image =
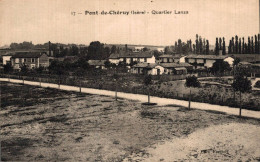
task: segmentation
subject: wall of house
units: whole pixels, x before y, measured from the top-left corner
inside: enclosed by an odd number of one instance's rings
[[[228,62],[231,67],[233,66],[234,58],[230,57],[228,57],[223,60],[227,62]]]
[[[197,63],[199,64],[204,63],[204,59],[197,59]]]
[[[6,65],[8,61],[9,63],[10,61],[12,56],[5,56],[1,57],[3,58],[3,65]]]
[[[147,63],[155,63],[156,61],[155,57],[153,55],[151,58],[147,58]]]
[[[115,64],[119,64],[120,60],[118,59],[109,59],[109,62]]]
[[[180,62],[180,59],[176,58],[175,58],[173,62],[176,63]],[[185,60],[184,61],[185,63]]]
[[[173,74],[173,69],[169,68],[164,68],[164,74]]]
[[[164,73],[164,68],[161,66],[158,66],[154,67],[154,68],[149,70],[148,73],[148,74],[155,75],[160,75]],[[158,72],[159,69],[159,74]]]
[[[181,63],[185,63],[185,60],[186,56],[182,57],[179,59],[180,64]]]
[[[189,58],[188,61],[188,63],[194,63],[195,61],[195,59],[191,58]]]
[[[174,59],[172,58],[161,58],[161,60],[160,58],[161,62],[166,63],[170,63],[174,62]]]
[[[24,63],[27,67],[28,66],[29,69],[36,68],[38,67],[39,62],[38,58],[13,58],[15,59],[11,59],[12,65],[14,69],[20,69],[20,68]]]
[[[38,63],[37,67],[41,66],[44,67],[48,67],[49,65],[49,59],[47,55],[45,54],[43,54],[43,56],[42,54],[40,58],[39,56]]]
[[[212,67],[214,62],[216,62],[216,60],[209,60],[207,59],[205,64],[204,65],[205,67],[210,68]]]

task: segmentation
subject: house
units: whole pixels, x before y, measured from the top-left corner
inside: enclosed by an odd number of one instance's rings
[[[260,54],[229,54],[227,55],[233,58],[238,58],[240,61],[241,62],[257,63],[260,63]]]
[[[147,74],[156,75],[169,74],[173,74],[178,75],[187,74],[188,70],[192,69],[193,67],[192,65],[185,63],[159,63],[161,64],[153,63],[139,63],[131,67],[131,73],[138,74]]]
[[[15,53],[11,58],[11,65],[12,65],[14,69],[20,69],[22,65],[25,65],[30,69],[42,67],[48,67],[49,65],[49,59],[46,53],[44,52],[15,52]]]
[[[144,74],[159,75],[163,73],[164,68],[158,64],[154,63],[139,63],[137,64],[132,66],[131,71],[131,73],[138,74]]]
[[[193,66],[187,63],[160,63],[160,65],[164,68],[164,72],[162,73],[167,74],[174,74],[176,75],[187,74],[187,72],[192,70],[193,68]]]
[[[226,55],[188,55],[190,56],[186,56],[185,61],[185,62],[190,64],[194,66],[196,70],[197,69],[201,68],[202,69],[211,68],[216,61],[218,60],[222,60],[228,62],[231,67],[233,64],[234,58]]]
[[[8,63],[12,64],[11,63],[11,57],[16,53],[8,53],[4,55],[2,55],[2,60],[3,60],[2,64],[5,65]]]
[[[97,69],[105,69],[105,64],[106,60],[89,60],[88,63],[91,67],[93,67]]]
[[[111,54],[109,58],[109,61],[112,63],[118,64],[120,62],[124,62],[128,64],[130,64],[134,62],[139,63],[155,63],[156,61],[155,57],[153,53],[153,52],[148,51],[144,52],[143,51],[137,52],[127,52],[123,51],[125,52]]]
[[[120,57],[118,56],[121,56],[117,53],[112,53],[109,57],[109,62],[114,64],[118,65],[120,61]]]
[[[164,63],[171,63],[176,62],[174,63],[183,62],[184,64],[185,60],[185,56],[177,55],[164,54],[164,55],[159,56],[159,61],[157,62]]]

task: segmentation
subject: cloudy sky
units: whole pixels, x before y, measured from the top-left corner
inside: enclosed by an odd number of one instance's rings
[[[96,40],[107,43],[158,45],[172,45],[179,37],[183,40],[191,39],[194,40],[196,33],[210,40],[210,44],[214,44],[216,37],[224,37],[228,39],[237,34],[239,36],[250,36],[259,33],[259,0],[159,0],[99,0],[95,1],[87,0],[0,0],[0,46],[16,42],[31,41],[35,44],[49,41],[54,42],[68,43],[87,44]],[[141,15],[84,15],[85,10],[90,11],[108,11],[112,10],[117,11],[129,11],[136,10],[149,12],[149,14]],[[190,13],[183,15],[169,14],[155,15],[151,14],[151,10],[161,11],[166,10],[171,11],[178,10],[187,11]],[[84,13],[73,16],[70,12]]]

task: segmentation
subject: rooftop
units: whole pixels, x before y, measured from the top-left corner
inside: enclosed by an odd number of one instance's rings
[[[191,67],[193,66],[187,63],[160,63],[161,66],[165,68],[170,68],[185,67]]]
[[[125,51],[118,53],[114,53],[110,55],[109,59],[125,58],[150,58],[154,55],[153,54],[151,51],[143,52],[144,51],[138,52],[128,52],[130,51],[126,52]]]
[[[228,55],[189,55],[185,58],[189,58],[196,59],[194,58],[199,59],[214,59],[212,60],[220,59],[224,59],[228,57],[232,57]]]
[[[43,54],[45,53],[41,52],[15,52],[15,54],[11,57],[16,58],[38,58]]]
[[[88,62],[90,66],[104,66],[106,61],[107,60],[89,60]]]

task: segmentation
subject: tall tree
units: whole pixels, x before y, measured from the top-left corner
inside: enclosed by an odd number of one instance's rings
[[[255,53],[254,48],[253,35],[251,38],[251,51],[253,55]]]
[[[231,54],[233,52],[231,50],[232,42],[230,39],[228,49],[228,54]]]
[[[219,39],[219,49],[222,50],[222,40],[220,36]]]
[[[180,39],[178,39],[178,42],[177,53],[182,53],[182,40]]]
[[[242,54],[245,54],[245,46],[244,37],[242,37]]]
[[[191,53],[192,51],[192,42],[191,38],[189,42],[190,44],[189,43],[190,51]]]
[[[209,52],[209,42],[210,41],[206,40],[206,53],[208,56]]]
[[[226,55],[226,51],[225,38],[223,36],[223,42],[222,55]]]
[[[245,54],[248,54],[248,50],[247,43],[245,43]]]
[[[258,54],[259,47],[258,46],[258,42],[257,35],[255,35],[255,54]]]
[[[234,54],[235,53],[234,42],[234,37],[232,37],[231,42],[231,53]]]
[[[203,50],[203,45],[201,35],[199,38],[199,54],[202,54]]]
[[[219,47],[218,38],[216,38],[215,50],[215,54],[218,55],[219,55]]]
[[[258,34],[258,54],[260,54],[260,34]]]
[[[203,54],[206,54],[206,41],[204,37],[203,42]]]
[[[235,39],[235,53],[238,54],[238,36],[236,34]]]
[[[247,53],[250,54],[251,54],[252,50],[251,52],[251,44],[250,37],[248,37]]]
[[[196,42],[195,40],[196,44],[196,54],[200,53],[199,52],[199,45],[198,34],[196,34]]]
[[[239,38],[238,53],[241,54],[241,38]]]

